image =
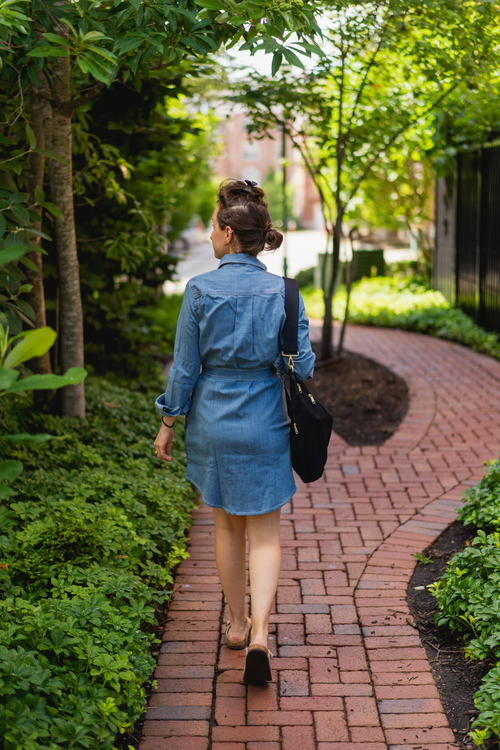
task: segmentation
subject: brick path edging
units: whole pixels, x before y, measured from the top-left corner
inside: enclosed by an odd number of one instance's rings
[[[266,689],[241,683],[244,653],[221,648],[221,629],[225,613],[213,555],[213,525],[209,508],[199,505],[190,534],[190,558],[180,564],[157,669],[158,686],[149,703],[140,750],[436,750],[451,750],[457,747],[440,702],[427,658],[406,601],[406,590],[415,565],[414,553],[423,551],[453,521],[464,490],[481,477],[483,460],[495,457],[500,441],[500,409],[497,405],[500,364],[452,344],[401,331],[353,327],[348,332],[347,347],[383,362],[408,380],[411,400],[409,412],[397,433],[380,447],[353,448],[337,438],[333,442],[323,480],[310,486],[298,482],[298,492],[282,514],[283,563],[275,610],[272,616],[270,647],[281,656],[272,660],[276,681]]]

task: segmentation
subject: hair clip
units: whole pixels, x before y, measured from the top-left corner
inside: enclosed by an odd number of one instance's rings
[[[245,184],[240,187],[236,188],[234,192],[239,193],[244,195],[248,195],[252,193],[253,188],[257,186],[257,182],[245,179],[243,181]]]

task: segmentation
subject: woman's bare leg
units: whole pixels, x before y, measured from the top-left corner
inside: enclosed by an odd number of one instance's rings
[[[249,544],[249,561],[252,625],[251,642],[267,646],[269,618],[277,588],[280,570],[281,557],[280,542],[280,508],[272,512],[260,515],[247,516],[247,532]]]
[[[247,624],[247,611],[245,599],[246,575],[245,563],[246,551],[245,539],[246,517],[228,514],[223,509],[213,508],[213,513],[216,527],[215,542],[215,556],[222,587],[229,608],[231,627],[231,639],[243,638]]]

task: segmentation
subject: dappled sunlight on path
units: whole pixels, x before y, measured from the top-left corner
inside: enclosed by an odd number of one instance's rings
[[[196,512],[190,535],[190,558],[178,566],[177,587],[171,606],[156,674],[158,686],[150,700],[140,750],[434,750],[449,750],[456,747],[406,600],[406,589],[415,564],[414,553],[424,550],[453,520],[465,489],[482,477],[484,461],[498,456],[500,443],[500,363],[451,343],[403,331],[352,326],[347,333],[347,348],[378,360],[406,379],[410,389],[410,410],[397,432],[380,447],[351,447],[334,434],[324,478],[310,486],[300,483],[293,501],[282,510],[283,565],[272,627],[273,683],[267,687],[245,686],[242,682],[243,653],[221,647],[221,627],[225,614],[213,556],[213,527],[210,510],[202,504]],[[320,330],[312,323],[311,337],[318,339]]]

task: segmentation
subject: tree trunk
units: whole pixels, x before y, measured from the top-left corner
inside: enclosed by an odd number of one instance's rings
[[[36,138],[36,149],[47,149],[47,135],[50,131],[51,121],[51,108],[48,98],[49,90],[45,77],[41,74],[42,83],[38,89],[33,87],[30,92],[31,106],[31,125]],[[33,285],[28,298],[29,302],[35,313],[35,321],[37,327],[47,326],[43,277],[43,257],[41,252],[34,251],[27,256],[37,268],[27,270],[28,281]],[[31,155],[30,170],[30,196],[32,203],[36,201],[35,195],[38,187],[43,191],[45,171],[45,156],[34,151]],[[52,371],[49,352],[32,360],[31,364],[35,372],[41,374],[50,374]],[[36,211],[38,218],[33,226],[36,230],[41,231],[42,223],[42,206],[37,206]],[[45,401],[48,393],[35,391],[35,398],[40,397]],[[32,242],[41,247],[41,237],[35,236]]]
[[[62,371],[74,366],[84,367],[83,315],[80,288],[80,279],[77,253],[73,198],[71,106],[70,73],[70,60],[68,56],[54,58],[52,84],[53,113],[52,132],[52,150],[58,158],[50,160],[50,184],[51,200],[62,212],[62,218],[55,218],[55,230],[54,234],[57,256],[58,278],[60,298],[60,321],[59,342]],[[61,394],[62,415],[67,416],[85,416],[85,395],[83,382],[77,385],[64,387]]]
[[[353,279],[354,259],[354,246],[353,242],[354,234],[358,230],[352,229],[349,233],[351,254],[351,258],[348,264],[346,262],[346,273],[345,277],[346,289],[346,301],[342,323],[340,331],[338,344],[336,353],[336,357],[340,358],[343,352],[345,334],[349,315],[349,310]]]
[[[337,215],[333,231],[332,266],[332,271],[328,286],[324,293],[325,309],[325,313],[322,331],[321,350],[321,359],[331,359],[333,355],[333,320],[332,301],[340,263],[340,246],[341,242],[343,214],[339,211]]]

